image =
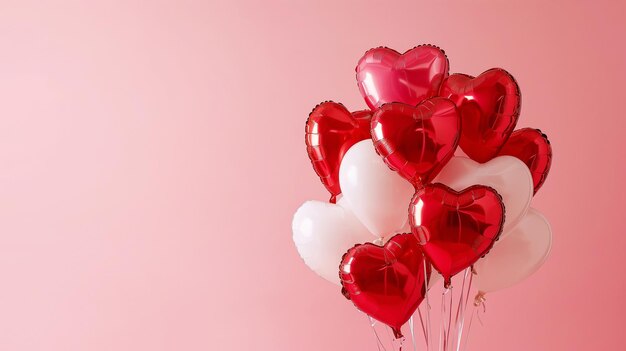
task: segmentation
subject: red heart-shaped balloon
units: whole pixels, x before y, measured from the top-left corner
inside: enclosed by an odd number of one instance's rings
[[[505,211],[501,197],[494,189],[481,185],[475,185],[458,192],[440,183],[435,183],[418,190],[411,201],[409,209],[409,220],[412,231],[421,245],[423,251],[430,262],[434,267],[444,278],[446,288],[450,285],[452,276],[471,266],[489,251],[501,233],[504,221]]]
[[[448,60],[443,50],[431,45],[421,45],[401,54],[392,49],[382,47],[371,49],[360,59],[356,68],[356,76],[359,89],[366,102],[371,109],[375,109],[388,102],[398,102],[415,105],[427,98],[436,96],[443,80],[448,75],[449,69]]]
[[[394,103],[386,104],[376,111],[372,119],[371,134],[377,152],[381,155],[388,166],[417,187],[433,179],[453,155],[458,143],[461,126],[461,122],[454,104],[448,99],[437,97],[426,100],[415,107],[400,103]]]
[[[427,282],[430,276],[431,269],[430,264],[426,263],[419,244],[412,233],[395,235],[383,247],[369,243],[357,245],[349,250],[342,258],[339,272],[344,295],[352,301],[356,307],[373,318],[389,326],[393,329],[396,338],[402,337],[401,328],[410,318],[425,296]]]
[[[306,122],[305,139],[308,154],[314,169],[324,185],[332,195],[330,201],[334,203],[337,195],[341,193],[339,181],[339,170],[341,161],[344,155],[351,146],[360,141],[370,138],[370,127],[371,111],[359,111],[351,113],[341,104],[329,101],[317,105],[310,114]]]
[[[535,195],[543,184],[547,176],[550,169],[552,158],[552,151],[550,143],[546,135],[542,133],[539,129],[528,128],[524,128],[519,130],[514,131],[501,150],[498,155],[508,155],[516,157],[525,163],[531,172],[533,179]]]
[[[453,74],[444,81],[441,88],[440,96],[449,98],[457,105],[462,121],[462,132],[459,144],[462,149],[469,157],[478,162],[484,163],[496,156],[513,131],[517,122],[521,106],[521,94],[515,79],[506,70],[495,68],[486,71],[475,78],[462,74]]]

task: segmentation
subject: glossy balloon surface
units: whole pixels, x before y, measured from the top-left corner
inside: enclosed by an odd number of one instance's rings
[[[514,285],[524,280],[534,273],[543,265],[551,250],[552,236],[550,225],[543,215],[532,207],[522,221],[513,229],[509,235],[496,243],[491,251],[487,256],[476,263],[475,268],[477,275],[477,289],[483,292],[490,292],[500,290]]]
[[[425,99],[436,96],[443,80],[448,75],[449,67],[447,58],[442,50],[434,46],[428,45],[422,45],[401,54],[392,49],[382,47],[368,50],[359,61],[356,70],[357,85],[368,106],[373,110],[388,102],[397,102],[416,105]]]
[[[501,197],[506,209],[506,215],[502,237],[508,234],[508,230],[514,227],[524,216],[528,210],[533,196],[533,181],[529,169],[518,159],[511,156],[499,156],[483,164],[474,161],[465,157],[454,156],[434,180],[459,191],[476,184],[488,186],[496,190]]]
[[[339,270],[340,276],[344,290],[344,295],[352,301],[356,307],[378,321],[386,324],[392,328],[397,338],[402,336],[400,330],[403,324],[407,322],[424,298],[426,290],[426,283],[430,274],[430,265],[424,266],[424,256],[416,239],[411,233],[395,235],[383,247],[367,243],[353,247],[343,256]]]
[[[521,94],[515,79],[507,71],[497,68],[486,71],[475,78],[462,74],[452,74],[444,81],[439,95],[449,98],[457,105],[462,121],[462,132],[459,144],[462,149],[470,158],[481,163],[486,162],[496,156],[515,128],[521,110]]]
[[[413,186],[388,167],[374,149],[371,140],[362,140],[348,150],[343,159],[340,169],[340,181],[344,199],[361,222],[376,236],[383,237],[400,232],[406,224],[408,219],[406,210],[409,202],[414,192]]]
[[[415,107],[400,103],[394,103],[386,104],[376,111],[372,119],[371,128],[372,139],[378,154],[382,156],[386,164],[414,185],[419,186],[428,182],[437,174],[453,155],[458,143],[461,127],[460,119],[454,104],[450,100],[443,98],[432,98],[421,103]]]
[[[371,115],[370,111],[359,111],[351,113],[341,104],[329,101],[319,104],[310,114],[306,122],[305,137],[308,154],[314,169],[327,189],[331,194],[331,203],[341,191],[339,181],[339,170],[341,161],[344,155],[351,146],[362,140],[371,138],[369,134]]]
[[[458,192],[442,184],[435,183],[417,191],[411,202],[409,210],[409,219],[413,233],[419,241],[426,256],[435,269],[444,277],[445,285],[449,286],[451,277],[472,265],[489,251],[501,232],[504,219],[504,206],[498,193],[491,188],[480,185],[476,185]]]
[[[545,181],[550,169],[552,160],[552,151],[550,143],[546,135],[537,129],[529,128],[526,128],[514,131],[506,143],[500,151],[498,155],[508,155],[516,157],[525,163],[532,174],[534,186],[534,193],[536,193]]]
[[[340,285],[339,277],[337,273],[337,267],[344,253],[354,245],[374,240],[376,238],[357,219],[344,201],[340,199],[337,204],[318,201],[307,201],[297,210],[293,218],[292,225],[293,240],[300,256],[309,268],[325,279],[335,284]]]

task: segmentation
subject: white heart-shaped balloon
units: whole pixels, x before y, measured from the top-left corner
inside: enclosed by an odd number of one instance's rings
[[[505,237],[508,233],[524,216],[528,210],[533,194],[533,179],[528,167],[520,160],[511,156],[500,156],[482,164],[465,157],[454,156],[446,165],[435,179],[434,182],[444,183],[458,192],[470,186],[477,184],[485,185],[494,188],[502,197],[505,208],[505,221],[501,238]]]
[[[356,216],[371,232],[380,237],[385,237],[394,233],[400,232],[407,222],[408,216],[408,206],[414,192],[413,186],[386,165],[383,160],[376,152],[371,140],[365,140],[355,144],[347,151],[342,160],[339,173],[339,181],[343,196]]]
[[[345,199],[339,199],[338,204],[316,201],[306,201],[295,213],[292,224],[293,240],[301,257],[309,268],[325,279],[340,286],[339,273],[339,266],[343,255],[355,245],[371,241],[375,238],[359,221],[345,204]]]
[[[486,293],[510,287],[522,281],[534,273],[542,266],[550,252],[552,240],[552,235],[549,223],[539,211],[531,208],[523,219],[512,229],[507,237],[498,241],[487,255],[476,263],[474,267],[477,273],[477,284],[478,290]]]

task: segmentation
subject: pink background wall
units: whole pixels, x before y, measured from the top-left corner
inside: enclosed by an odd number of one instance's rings
[[[337,288],[313,275],[300,260],[291,241],[291,214],[304,200],[328,198],[306,159],[303,134],[305,117],[316,103],[331,98],[355,110],[365,107],[355,84],[354,65],[366,49],[383,44],[403,51],[423,42],[437,44],[448,52],[452,71],[476,74],[497,65],[515,74],[525,95],[520,126],[541,127],[551,138],[555,154],[552,172],[533,204],[550,218],[555,236],[553,255],[541,271],[519,286],[490,296],[484,326],[472,329],[471,350],[617,350],[623,348],[623,316],[626,312],[624,271],[626,240],[623,227],[626,169],[622,157],[625,149],[626,9],[619,1],[429,1],[318,1],[314,2],[120,1],[6,1],[0,1],[0,334],[0,350],[375,350],[374,339],[363,315],[342,297]]]

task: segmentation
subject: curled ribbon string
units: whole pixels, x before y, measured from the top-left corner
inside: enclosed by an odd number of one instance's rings
[[[478,292],[475,298],[474,304],[476,307],[481,306],[482,306],[483,313],[486,313],[486,296],[485,298],[486,293],[482,291],[478,291]],[[481,325],[483,325],[482,321],[480,318],[480,314],[477,314],[477,316]]]
[[[481,303],[482,309],[482,313],[486,313],[486,298],[485,300],[483,296],[483,299]],[[479,309],[477,313],[477,318],[482,327],[484,324],[481,318],[481,310]]]

